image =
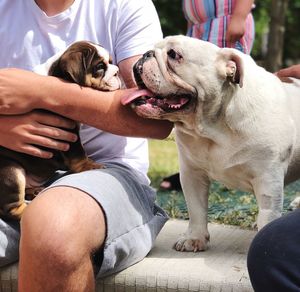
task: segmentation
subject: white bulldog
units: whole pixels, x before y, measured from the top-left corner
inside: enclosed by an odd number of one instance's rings
[[[256,196],[259,209],[257,224],[259,228],[281,215],[283,203],[283,185],[300,177],[300,82],[295,80],[291,83],[283,83],[274,75],[257,66],[252,58],[234,49],[220,48],[210,43],[183,36],[171,36],[156,45],[154,50],[146,53],[135,66],[134,73],[139,87],[150,90],[145,98],[128,97],[123,99],[123,104],[131,104],[139,116],[156,119],[167,119],[175,123],[176,140],[178,147],[180,167],[180,177],[190,217],[188,229],[175,245],[176,250],[185,251],[198,251],[206,249],[209,238],[207,226],[208,192],[211,180],[217,180],[228,187],[253,192]]]
[[[175,123],[176,140],[178,147],[180,167],[180,176],[190,218],[188,230],[179,239],[175,245],[176,250],[185,251],[198,251],[206,249],[209,238],[207,226],[208,191],[211,179],[221,182],[228,187],[253,192],[256,196],[259,209],[257,224],[259,229],[269,222],[281,215],[283,200],[283,189],[285,184],[293,181],[300,177],[300,82],[296,80],[291,83],[283,83],[273,74],[256,65],[252,58],[234,49],[220,48],[210,43],[183,36],[173,36],[166,38],[155,46],[154,50],[146,53],[135,65],[134,72],[136,80],[140,88],[145,89],[145,97],[128,96],[122,100],[124,105],[131,104],[139,116],[155,119],[166,119]]]

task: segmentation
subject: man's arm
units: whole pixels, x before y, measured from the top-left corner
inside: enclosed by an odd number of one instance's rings
[[[29,112],[34,109],[44,109],[55,112],[69,118],[95,127],[114,134],[126,136],[155,138],[156,139],[162,139],[168,136],[173,126],[171,122],[146,119],[139,117],[128,107],[122,106],[120,101],[122,96],[136,89],[128,89],[111,92],[102,92],[92,89],[69,83],[51,76],[43,76],[19,69],[2,69],[0,72],[0,114],[19,114]]]
[[[138,60],[141,56],[140,55],[138,56],[131,57],[121,61],[118,65],[120,74],[122,77],[127,88],[132,88],[136,87],[136,83],[133,76],[133,67],[134,65]]]

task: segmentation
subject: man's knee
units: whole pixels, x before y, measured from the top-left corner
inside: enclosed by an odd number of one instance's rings
[[[79,261],[84,257],[89,257],[91,252],[101,246],[104,240],[105,228],[104,216],[101,209],[94,200],[87,195],[77,190],[70,188],[64,188],[60,187],[51,189],[35,199],[28,207],[23,216],[21,223],[21,252],[31,252],[42,259],[51,259],[52,263],[64,264],[71,266]]]

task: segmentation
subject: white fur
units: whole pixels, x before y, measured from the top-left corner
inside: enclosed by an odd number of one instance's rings
[[[38,65],[34,67],[33,72],[34,72],[41,75],[47,76],[50,68],[53,63],[60,58],[62,54],[63,54],[65,50],[60,52],[59,52],[54,55],[48,59],[47,60],[45,63]]]
[[[177,92],[187,92],[189,85],[198,95],[188,107],[178,111],[170,112],[156,109],[144,111],[142,107],[137,107],[136,112],[143,116],[160,119],[168,119],[175,122],[176,139],[179,151],[180,175],[190,217],[188,230],[178,241],[174,247],[178,250],[198,251],[206,249],[209,238],[207,226],[208,191],[211,180],[217,180],[228,187],[253,192],[256,196],[259,209],[257,223],[259,228],[281,215],[283,200],[284,177],[289,182],[300,176],[300,82],[295,80],[293,84],[283,83],[273,74],[256,65],[252,58],[233,49],[221,49],[209,43],[182,36],[166,38],[155,47],[155,57],[145,61],[141,76],[146,86],[155,93],[168,95]],[[183,56],[178,60],[171,59],[168,54],[171,48]],[[178,79],[188,86],[182,87]],[[236,72],[240,72],[240,81]],[[235,77],[239,84],[234,83]]]
[[[109,82],[110,79],[117,74],[119,70],[117,66],[112,64],[109,64],[109,60],[110,58],[109,53],[106,49],[99,45],[97,45],[91,42],[87,42],[90,44],[95,47],[95,48],[100,56],[104,59],[107,64],[107,70],[103,79],[105,81]],[[35,67],[33,71],[38,74],[46,76],[47,75],[52,64],[61,57],[63,53],[67,50],[69,46],[66,49],[57,53],[48,59],[46,62]]]

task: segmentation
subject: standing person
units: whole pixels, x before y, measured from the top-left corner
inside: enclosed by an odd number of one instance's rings
[[[258,232],[253,240],[249,249],[247,261],[248,268],[250,279],[255,292],[260,292],[270,291],[285,292],[300,291],[300,251],[299,247],[300,241],[300,209],[298,209],[273,221],[268,224]],[[294,65],[279,71],[275,74],[281,78],[287,78],[291,77],[300,79],[300,65]]]
[[[250,54],[253,45],[255,29],[254,26],[254,20],[251,11],[254,0],[217,0],[213,1],[209,0],[183,0],[183,11],[188,23],[188,28],[187,35],[196,38],[206,41],[208,41],[220,47],[233,47],[247,54]]]
[[[154,203],[155,193],[149,185],[147,174],[148,164],[147,140],[133,137],[165,138],[172,129],[172,123],[139,118],[128,108],[121,105],[120,98],[136,89],[119,90],[114,92],[102,92],[69,83],[54,77],[37,75],[30,71],[56,53],[63,50],[72,43],[79,40],[88,40],[101,45],[111,53],[114,63],[119,65],[121,75],[128,87],[133,87],[132,66],[138,58],[162,37],[158,16],[151,0],[1,0],[0,5],[0,36],[1,40],[0,69],[0,145],[13,150],[44,158],[51,158],[51,149],[66,150],[77,137],[67,131],[75,125],[70,119],[84,123],[80,134],[88,155],[93,159],[106,165],[105,169],[95,170],[64,176],[54,182],[31,202],[24,212],[21,223],[0,221],[0,266],[17,261],[19,256],[19,291],[95,291],[95,277],[101,277],[119,271],[140,260],[149,252],[157,234],[167,220],[166,213]],[[35,109],[46,109],[43,112]]]
[[[210,42],[220,47],[229,47],[237,49],[249,55],[253,46],[255,31],[254,20],[251,11],[254,5],[254,0],[183,0],[182,5],[183,12],[187,21],[187,36],[193,37],[199,39]],[[160,189],[165,190],[181,190],[181,186],[180,182],[179,173],[175,173],[175,174],[165,177],[160,184]]]

